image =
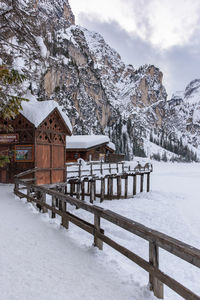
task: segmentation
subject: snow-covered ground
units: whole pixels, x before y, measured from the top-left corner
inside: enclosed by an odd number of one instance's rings
[[[59,227],[59,219],[50,219],[47,214],[39,214],[33,206],[13,196],[12,191],[12,186],[0,185],[0,264],[1,268],[0,277],[0,300],[26,300],[39,299],[43,300],[56,299],[86,299],[90,300],[103,299],[132,299],[139,300],[156,299],[147,287],[148,281],[148,274],[136,265],[105,244],[104,250],[100,251],[92,246],[93,237],[71,223],[68,231]],[[125,200],[104,201],[101,206],[107,208],[157,230],[179,239],[200,249],[200,242],[199,238],[200,226],[199,213],[200,209],[199,192],[200,164],[184,164],[154,163],[154,170],[151,180],[151,192],[139,194],[133,199]],[[179,281],[200,296],[200,270],[161,249],[160,254],[160,269]],[[142,257],[148,260],[148,243],[140,238],[133,235],[103,220],[101,226],[109,236]],[[71,211],[93,223],[93,216],[86,212],[70,207]],[[164,292],[166,300],[183,299],[165,286]]]

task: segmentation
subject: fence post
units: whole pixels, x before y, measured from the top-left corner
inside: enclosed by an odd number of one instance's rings
[[[126,175],[125,180],[125,195],[124,195],[126,199],[128,196],[128,175]]]
[[[105,178],[101,178],[101,189],[100,202],[103,202],[104,201],[105,189]]]
[[[102,250],[103,248],[103,242],[97,237],[96,232],[99,232],[100,234],[100,217],[98,215],[94,214],[94,246],[99,248],[99,250]]]
[[[74,182],[71,181],[70,184],[70,196],[72,196],[73,197],[75,185]]]
[[[94,191],[95,193],[94,188],[94,180],[91,179],[90,182],[90,203],[93,203],[95,198]]]
[[[55,208],[56,206],[56,197],[54,196],[52,196],[52,207]],[[51,218],[55,218],[56,216],[55,212],[52,211]]]
[[[135,174],[133,177],[133,195],[136,195],[137,181],[137,177]]]
[[[90,175],[93,176],[93,165],[91,161],[90,166]]]
[[[122,162],[122,172],[124,175],[124,162]]]
[[[19,183],[15,181],[14,191],[19,191]]]
[[[147,192],[151,191],[150,190],[150,173],[147,173]]]
[[[153,291],[155,296],[160,299],[164,299],[164,294],[163,283],[158,280],[157,278],[150,274],[149,277],[149,282],[150,290],[152,290]],[[149,262],[154,268],[158,269],[159,267],[159,249],[157,245],[153,242],[149,242]]]
[[[30,194],[30,187],[27,187],[27,195],[29,198]],[[31,200],[27,198],[27,202],[31,202]]]
[[[111,197],[112,199],[113,193],[113,179],[109,174],[108,179],[108,188],[107,186],[108,192],[108,197]]]
[[[67,181],[66,183],[64,191],[64,194],[67,194],[68,193],[67,186]]]
[[[76,195],[79,200],[80,198],[81,184],[81,183],[79,180],[77,183],[77,194]]]
[[[67,229],[69,228],[69,220],[67,219],[67,215],[65,214],[66,215],[62,216],[62,221],[61,225]],[[61,202],[61,211],[64,213],[66,213],[67,210],[67,203],[63,201],[59,201]]]
[[[141,174],[141,178],[140,187],[140,192],[143,192],[144,176],[144,174]]]
[[[43,193],[41,195],[40,201],[44,203],[46,203],[46,195],[47,194]],[[47,213],[48,211],[48,209],[46,207],[42,206],[42,211],[43,213]]]
[[[118,174],[119,172],[119,167],[118,163],[116,163],[116,168]]]
[[[100,172],[102,176],[103,174],[103,161],[101,159],[100,164]]]
[[[119,200],[121,196],[121,176],[117,176],[117,196]]]
[[[85,196],[85,182],[84,179],[81,183],[81,200],[83,200],[84,202]]]
[[[79,162],[79,169],[78,172],[80,181],[81,179],[81,167],[82,165],[80,160]]]
[[[109,172],[111,175],[111,164],[109,162]]]

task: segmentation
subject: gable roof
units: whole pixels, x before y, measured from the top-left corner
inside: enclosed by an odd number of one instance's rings
[[[68,117],[62,110],[58,103],[57,102],[53,100],[45,101],[39,101],[32,99],[28,102],[24,101],[22,103],[22,110],[20,110],[20,113],[33,124],[36,128],[45,120],[48,115],[56,109],[58,110],[63,120],[71,133],[72,133],[72,126]]]
[[[116,149],[116,147],[114,143],[110,142],[106,145],[106,146],[112,150],[115,151]]]
[[[108,136],[100,135],[72,135],[74,136],[67,137],[66,148],[67,149],[89,149],[89,148],[104,144],[108,144],[110,140]]]

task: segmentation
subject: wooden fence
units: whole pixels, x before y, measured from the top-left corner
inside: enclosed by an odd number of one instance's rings
[[[56,214],[62,217],[62,226],[68,229],[70,221],[71,222],[94,236],[94,246],[95,246],[102,250],[103,248],[103,243],[105,243],[125,256],[145,270],[149,273],[149,285],[155,296],[160,299],[164,299],[164,292],[163,285],[165,284],[185,299],[190,300],[200,300],[200,297],[195,294],[180,283],[164,273],[159,268],[159,247],[191,264],[199,268],[200,268],[200,250],[193,247],[171,237],[144,226],[132,220],[113,212],[85,202],[65,194],[65,190],[61,187],[62,191],[59,192],[55,190],[41,186],[37,186],[21,179],[20,180],[18,175],[15,179],[15,184],[14,193],[21,198],[25,198],[30,202],[36,203],[40,207],[42,212],[50,211],[52,219],[56,217]],[[104,219],[134,234],[149,242],[149,262],[128,249],[122,246],[106,235],[104,231],[101,227],[101,219]],[[93,214],[94,218],[94,225],[70,213],[67,209],[67,205],[68,203]],[[47,195],[51,196],[51,204],[46,203]],[[26,189],[26,193],[22,192]]]
[[[75,196],[80,199],[84,200],[86,196],[90,198],[90,202],[93,203],[98,197],[102,203],[104,200],[123,199],[132,198],[137,192],[137,184],[139,187],[139,191],[142,192],[144,191],[144,179],[146,176],[146,191],[149,192],[150,190],[150,174],[152,171],[152,164],[147,163],[142,167],[139,163],[135,167],[131,169],[131,166],[125,166],[124,162],[119,163],[115,164],[108,164],[101,162],[90,162],[83,166],[80,161],[79,163],[75,163],[67,164],[67,175],[67,181],[65,185],[65,193],[71,196]],[[132,185],[132,193],[130,194],[127,192],[131,189],[127,186],[131,183]]]
[[[152,171],[152,164],[146,163],[143,167],[138,161],[138,163],[135,167],[131,167],[131,165],[126,165],[124,161],[123,162],[113,163],[108,163],[100,161],[86,162],[83,164],[80,159],[80,161],[76,163],[66,163],[66,177],[67,179],[80,177],[78,178],[81,179],[82,177],[93,176],[97,176],[101,175],[102,176],[110,174],[123,174],[128,172],[143,171]]]

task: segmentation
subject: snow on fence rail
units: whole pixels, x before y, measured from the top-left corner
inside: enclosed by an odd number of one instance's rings
[[[101,176],[101,177],[105,176],[109,174],[123,174],[127,172],[133,172],[135,169],[143,171],[148,169],[152,171],[152,165],[148,163],[143,167],[138,162],[137,166],[133,167],[130,165],[126,165],[125,161],[114,163],[108,163],[101,161],[86,162],[82,162],[82,160],[78,160],[80,161],[76,163],[66,163],[66,178],[68,179],[74,177],[78,177],[81,179],[82,177],[93,176]]]
[[[57,186],[65,185],[65,193],[71,196],[75,196],[79,199],[85,200],[85,197],[89,197],[91,203],[92,203],[99,198],[101,203],[105,200],[121,199],[125,199],[132,198],[136,195],[137,191],[142,192],[144,191],[144,179],[146,176],[146,191],[149,192],[150,190],[150,170],[144,171],[138,171],[130,172],[122,174],[108,174],[103,177],[93,176],[85,177],[80,179],[78,178],[73,178],[69,179],[65,184],[60,184]],[[130,190],[129,186],[132,185],[132,192],[130,195]],[[137,178],[140,177],[140,180]]]
[[[105,243],[125,256],[145,270],[149,273],[149,285],[155,296],[160,299],[164,299],[164,292],[163,285],[165,284],[185,299],[190,300],[199,300],[200,297],[175,280],[171,277],[167,275],[159,269],[159,247],[197,267],[200,268],[200,250],[197,249],[178,240],[147,227],[139,223],[111,211],[85,202],[65,194],[65,190],[62,186],[62,192],[41,186],[35,185],[21,179],[18,174],[15,179],[15,184],[14,193],[21,198],[25,198],[30,202],[34,202],[41,208],[42,212],[47,212],[49,209],[52,218],[55,218],[56,214],[62,217],[62,226],[68,229],[69,225],[69,222],[71,222],[94,236],[94,246],[98,247],[101,251],[103,248],[103,243]],[[148,241],[149,243],[149,261],[144,260],[144,259],[128,249],[122,246],[107,236],[101,226],[101,219],[104,219]],[[94,215],[94,225],[70,213],[67,209],[67,202]],[[51,204],[47,204],[47,195],[51,197]],[[27,190],[26,194],[20,190]]]
[[[65,187],[66,194],[68,194],[71,196],[76,196],[76,198],[84,200],[85,196],[90,198],[90,202],[93,203],[98,197],[102,203],[104,200],[121,199],[126,199],[135,196],[138,189],[142,193],[144,190],[144,180],[146,176],[146,191],[149,192],[150,190],[150,174],[153,170],[152,165],[153,164],[147,163],[142,167],[139,163],[132,165],[125,165],[125,162],[123,162],[112,164],[103,163],[102,161],[96,162],[92,162],[82,163],[82,160],[77,163],[70,163],[66,164],[67,172]],[[131,196],[128,192],[129,190],[128,186],[132,184],[132,191]]]

